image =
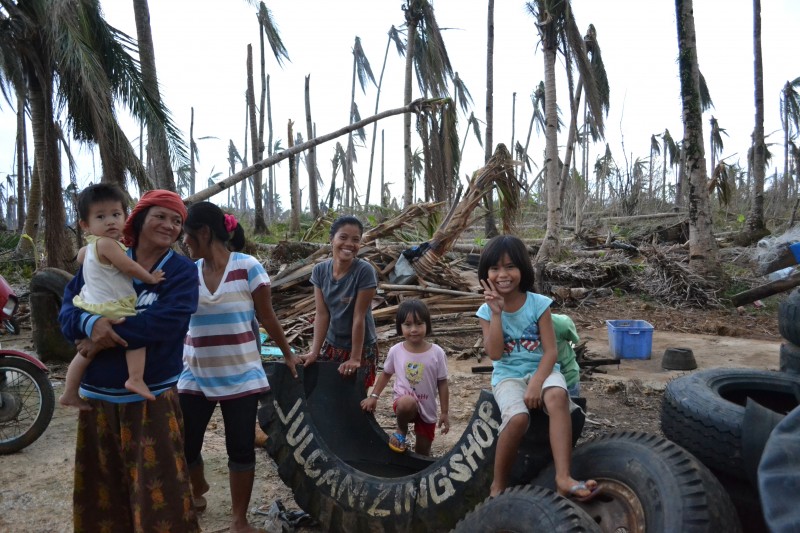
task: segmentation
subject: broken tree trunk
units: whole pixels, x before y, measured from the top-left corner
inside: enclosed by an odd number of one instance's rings
[[[800,273],[796,273],[791,276],[762,285],[753,288],[735,295],[731,299],[732,303],[737,307],[782,292],[784,292],[800,285]]]
[[[445,267],[442,261],[444,254],[450,250],[464,230],[472,225],[476,216],[475,212],[481,201],[495,186],[500,190],[504,205],[504,230],[508,233],[517,208],[521,186],[515,175],[515,167],[518,163],[512,157],[503,143],[497,145],[495,152],[484,167],[475,173],[463,198],[451,212],[451,216],[437,229],[430,241],[430,246],[420,259],[412,264],[415,270],[424,277],[436,277],[436,272]]]

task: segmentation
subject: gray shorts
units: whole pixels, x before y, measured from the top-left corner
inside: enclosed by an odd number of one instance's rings
[[[503,380],[493,387],[493,393],[500,410],[502,422],[499,428],[498,432],[502,432],[510,419],[517,414],[529,414],[529,409],[524,402],[524,395],[530,380],[531,375],[526,378],[509,378]],[[544,395],[544,391],[549,388],[555,387],[563,389],[569,401],[569,411],[571,412],[578,408],[569,396],[567,385],[565,379],[561,373],[554,370],[545,380],[542,386],[542,396]],[[547,413],[546,408],[543,409]]]

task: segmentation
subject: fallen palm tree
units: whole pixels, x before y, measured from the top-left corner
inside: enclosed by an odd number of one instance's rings
[[[475,172],[462,199],[451,211],[436,231],[423,254],[412,265],[420,277],[457,290],[465,285],[461,276],[446,263],[443,259],[466,229],[473,225],[479,216],[476,211],[484,197],[488,195],[494,187],[498,190],[503,215],[502,219],[504,232],[509,233],[513,231],[513,221],[519,206],[520,191],[522,187],[515,175],[515,166],[520,164],[512,158],[505,145],[500,143],[485,166]]]

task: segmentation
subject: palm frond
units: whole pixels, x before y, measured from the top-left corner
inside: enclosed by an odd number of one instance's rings
[[[274,20],[270,9],[265,6],[264,2],[259,2],[259,9],[257,17],[266,37],[275,58],[279,65],[283,68],[283,63],[284,59],[290,61],[287,49],[284,45],[280,36],[277,25]]]
[[[365,92],[367,81],[371,81],[373,85],[377,85],[368,60],[361,44],[360,38],[356,35],[353,49],[354,59],[354,68],[356,69],[356,73],[362,92]]]

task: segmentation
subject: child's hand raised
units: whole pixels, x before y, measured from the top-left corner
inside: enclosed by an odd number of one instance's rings
[[[484,298],[493,314],[500,314],[504,308],[504,297],[498,293],[494,285],[490,280],[486,279],[487,280],[479,280],[484,290]]]

